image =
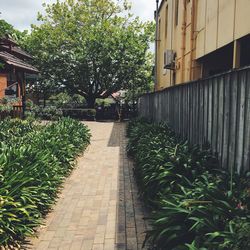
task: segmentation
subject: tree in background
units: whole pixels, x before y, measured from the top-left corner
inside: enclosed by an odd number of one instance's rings
[[[22,31],[22,32],[16,29],[10,24],[4,20],[2,19],[0,19],[0,38],[1,38],[6,35],[8,35],[12,37],[18,44],[20,43],[22,44],[24,40],[25,40],[28,33],[28,31],[26,30]]]
[[[128,83],[128,87],[126,92],[126,96],[125,98],[126,102],[131,103],[133,108],[133,111],[135,111],[135,107],[138,100],[141,95],[148,92],[153,91],[154,85],[154,84],[152,76],[152,71],[153,67],[152,66],[154,62],[153,61],[153,57],[152,53],[148,52],[146,56],[146,60],[145,64],[139,67],[135,74]]]
[[[26,30],[22,32],[18,30],[14,29],[14,27],[10,24],[4,20],[2,19],[0,19],[0,38],[2,38],[7,35],[8,35],[14,39],[17,43],[22,43],[25,39],[28,33]],[[4,67],[4,65],[1,61],[0,64],[0,69]],[[0,13],[1,15],[1,11]]]
[[[137,18],[133,18],[130,12],[130,5],[125,1],[99,0],[67,0],[49,5],[45,5],[46,15],[39,15],[38,19],[43,23],[39,26],[33,25],[32,32],[25,42],[27,48],[35,57],[35,62],[41,73],[40,85],[47,90],[52,86],[61,89],[65,89],[72,94],[79,94],[85,98],[89,107],[93,107],[95,102],[96,98],[104,98],[119,90],[131,87],[132,85],[149,84],[151,80],[148,74],[151,70],[148,64],[148,53],[149,45],[153,38],[154,29],[153,24],[149,22],[143,23]]]

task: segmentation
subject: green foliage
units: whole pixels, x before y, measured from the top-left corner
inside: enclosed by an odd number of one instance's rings
[[[56,95],[51,96],[50,100],[51,99],[52,100],[56,107],[61,108],[73,108],[86,106],[86,101],[84,97],[80,95],[76,94],[72,95],[67,94],[69,93],[62,92]]]
[[[26,42],[27,48],[35,57],[36,64],[42,74],[37,87],[37,91],[45,91],[64,88],[70,93],[75,93],[84,96],[89,106],[93,109],[96,98],[101,97],[102,92],[107,91],[107,96],[118,90],[128,88],[133,84],[144,84],[148,85],[152,81],[151,72],[151,64],[149,67],[148,53],[149,45],[153,38],[154,32],[154,25],[150,22],[143,23],[137,18],[133,18],[130,12],[130,5],[125,1],[99,0],[80,0],[76,1],[66,0],[49,5],[45,5],[46,15],[39,15],[39,20],[43,23],[38,26],[33,25],[32,31]]]
[[[29,121],[11,120],[0,122],[0,137],[1,141],[0,148],[0,246],[13,245],[24,239],[25,237],[34,233],[34,229],[41,223],[41,218],[50,208],[57,196],[58,188],[62,183],[64,179],[72,170],[75,157],[83,151],[89,143],[90,137],[89,130],[82,124],[76,121],[69,119],[62,119],[60,121],[44,126]]]
[[[152,212],[150,219],[152,228],[147,235],[147,239],[151,241],[156,250],[179,249],[188,249],[231,250],[242,249],[246,250],[250,248],[250,196],[249,175],[239,176],[236,172],[233,176],[233,193],[230,189],[231,186],[230,181],[231,177],[229,173],[219,168],[218,162],[208,149],[201,150],[197,147],[188,145],[188,143],[179,139],[165,124],[152,124],[145,121],[134,121],[129,124],[128,129],[129,142],[128,147],[128,152],[135,160],[135,173],[140,189],[140,195]]]
[[[109,107],[110,105],[115,103],[115,100],[110,98],[102,99],[98,99],[100,98],[96,99],[96,103],[98,106],[103,105],[105,107]]]
[[[9,114],[7,115],[11,115],[11,111],[13,111],[13,105],[14,105],[20,102],[20,99],[18,98],[13,98],[15,99],[11,98],[11,99],[5,97],[1,99],[0,100],[0,112],[4,112]]]
[[[9,34],[11,34],[15,32],[15,31],[12,25],[6,22],[5,20],[1,19],[0,20],[0,37],[1,39],[4,35]]]
[[[63,114],[62,110],[54,106],[49,106],[45,107],[34,105],[33,105],[31,109],[26,115],[31,116],[37,119],[48,120],[59,120],[63,115]]]
[[[145,59],[146,60],[144,64],[136,73],[137,74],[133,76],[133,80],[130,81],[128,85],[126,94],[125,99],[128,103],[129,102],[133,103],[138,101],[138,99],[142,94],[147,93],[153,91],[154,87],[154,85],[152,77],[152,70],[154,62],[153,61],[153,55],[150,53],[148,53]]]
[[[19,42],[21,46],[25,40],[28,33],[28,31],[26,30],[22,32],[18,30],[14,29],[14,27],[10,24],[9,23],[2,19],[0,19],[0,38],[1,38],[6,35],[10,35],[18,44]]]
[[[63,114],[65,117],[69,117],[74,119],[78,119],[83,120],[81,119],[91,120],[91,121],[95,120],[96,114],[96,110],[94,109],[65,109],[63,110]]]

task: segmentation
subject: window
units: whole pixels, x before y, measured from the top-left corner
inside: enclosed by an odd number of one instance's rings
[[[161,38],[161,34],[160,36],[161,32],[161,19],[159,19],[159,23],[158,26],[159,24],[158,31],[158,40],[162,39]]]
[[[165,16],[165,38],[167,38],[168,28],[168,6],[166,7]]]
[[[176,27],[178,24],[178,20],[179,16],[178,17],[179,11],[179,0],[176,0],[175,3],[175,23]]]

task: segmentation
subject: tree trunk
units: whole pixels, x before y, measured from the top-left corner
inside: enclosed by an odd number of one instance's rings
[[[87,96],[89,97],[85,97],[87,104],[88,108],[95,108],[95,104],[96,98],[95,96]]]
[[[46,105],[46,95],[44,94],[43,98],[44,96],[43,101],[43,106],[45,109]]]

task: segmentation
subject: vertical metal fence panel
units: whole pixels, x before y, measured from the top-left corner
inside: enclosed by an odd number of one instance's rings
[[[187,139],[188,137],[188,130],[187,132],[188,126],[188,118],[187,120],[188,114],[188,87],[186,86],[184,86],[184,104],[183,102],[184,107],[184,111],[183,115],[184,119],[183,132],[184,130],[183,134],[184,132],[184,139]]]
[[[170,98],[170,92],[169,91],[165,92],[167,93],[167,100],[166,100],[168,108],[167,106],[167,123],[169,124],[171,118],[170,117],[170,109],[171,111],[170,103],[171,99]]]
[[[235,164],[235,156],[236,142],[236,138],[237,134],[236,131],[237,115],[238,95],[238,88],[237,83],[238,77],[237,73],[234,73],[231,78],[231,82],[230,87],[231,85],[231,92],[230,90],[231,95],[230,104],[230,122],[229,149],[229,161],[228,166],[230,170],[234,168]]]
[[[138,102],[138,107],[139,115],[153,120],[157,122],[164,121],[168,123],[181,138],[188,139],[191,144],[197,144],[202,145],[208,143],[211,147],[213,152],[217,154],[223,168],[240,172],[250,170],[250,67],[230,72],[229,72],[206,79],[188,83],[169,88],[160,92],[143,95]]]
[[[246,72],[242,72],[242,73],[243,74],[239,75],[238,84],[238,104],[237,111],[238,117],[237,115],[237,120],[236,133],[237,131],[236,140],[236,168],[239,173],[240,170],[242,165],[243,155],[244,139],[244,135],[245,131],[244,130],[245,110],[245,106],[246,98],[245,100],[246,86]]]
[[[171,105],[172,109],[171,110],[172,122],[171,126],[175,129],[176,129],[175,122],[175,112],[176,106],[175,97],[176,89],[173,89],[173,91],[171,97]]]
[[[191,113],[190,108],[191,110],[190,106],[191,90],[190,85],[187,89],[187,111],[186,115],[187,121],[187,128],[186,126],[187,132],[187,139],[190,140],[190,127]]]
[[[195,115],[196,115],[195,113],[196,109],[195,104],[196,106],[196,88],[195,84],[192,84],[192,93],[191,95],[193,100],[191,101],[192,109],[192,114],[191,129],[191,140],[192,144],[195,144],[195,132],[196,134],[195,127]]]
[[[189,89],[190,89],[189,101],[190,109],[190,118],[189,129],[190,133],[189,136],[189,140],[193,145],[193,131],[194,127],[193,123],[194,109],[193,111],[195,103],[194,102],[194,87],[192,83]]]
[[[185,110],[186,104],[186,86],[185,86],[179,91],[182,91],[183,96],[182,105],[182,114],[181,112],[182,120],[182,138],[186,138],[186,133],[185,129],[186,123],[186,108]]]
[[[208,106],[209,101],[208,103],[209,98],[207,97],[209,97],[208,92],[208,82],[204,82],[204,131],[203,140],[203,144],[206,143],[207,143],[208,137],[208,107],[209,105]]]
[[[218,84],[218,138],[217,149],[216,149],[218,154],[219,160],[222,161],[223,147],[224,123],[224,104],[225,100],[224,91],[224,81],[225,79],[223,75],[222,77],[220,77]]]
[[[180,134],[180,126],[181,126],[179,117],[180,111],[180,90],[179,92],[177,88],[176,91],[176,115],[175,113],[176,117],[177,133]]]
[[[213,83],[212,79],[209,80],[208,89],[208,136],[207,140],[211,145],[212,139],[212,127],[213,111],[213,102],[212,104],[213,98]]]
[[[223,153],[222,160],[222,165],[224,168],[228,168],[228,162],[229,144],[229,139],[230,121],[230,78],[229,76],[225,76],[224,97],[224,122],[223,131],[224,129],[223,138],[223,150],[222,155]]]
[[[156,103],[157,109],[155,110],[156,116],[157,123],[158,122],[160,122],[160,113],[161,109],[160,102],[160,94],[159,93],[155,96],[156,98]]]
[[[195,126],[194,134],[195,138],[195,144],[199,144],[199,132],[198,134],[199,130],[199,108],[200,104],[199,91],[199,86],[197,81],[195,84],[195,94],[196,98],[195,109],[195,120],[194,118]]]
[[[204,128],[203,130],[204,126],[203,122],[204,114],[204,105],[203,90],[203,86],[202,86],[200,81],[198,85],[199,87],[199,116],[198,120],[199,124],[199,132],[198,130],[199,136],[199,142],[198,142],[201,146],[203,143],[203,134]]]
[[[176,102],[177,100],[176,105],[176,115],[175,113],[176,117],[177,133],[180,134],[180,126],[181,126],[179,117],[180,111],[180,90],[179,92],[177,88],[176,90]]]
[[[168,120],[167,113],[168,108],[167,99],[167,92],[163,92],[162,96],[163,96],[162,100],[162,104],[160,104],[164,106],[164,114],[162,118],[165,122],[166,121]]]
[[[213,92],[212,97],[213,95],[212,110],[213,108],[212,117],[212,129],[211,144],[212,148],[215,154],[216,152],[217,154],[217,148],[218,130],[218,84],[219,78],[214,78],[213,81]]]
[[[246,83],[246,96],[245,94],[246,102],[245,114],[244,129],[244,143],[243,162],[243,166],[245,171],[248,170],[250,170],[250,71],[247,72]]]

